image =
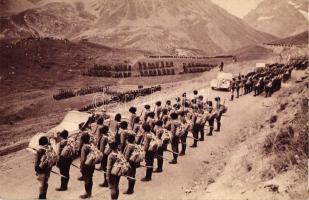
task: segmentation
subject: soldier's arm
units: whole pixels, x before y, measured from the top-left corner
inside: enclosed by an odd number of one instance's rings
[[[107,138],[106,138],[102,136],[101,142],[100,145],[100,149],[99,149],[103,154],[106,147],[108,142]]]
[[[87,159],[87,154],[88,156],[89,150],[88,145],[83,145],[81,152],[80,165],[80,169],[82,170],[84,168],[86,159]]]
[[[125,152],[125,157],[128,162],[130,158],[134,149],[134,146],[130,145],[128,146],[127,147],[127,148]]]
[[[150,143],[151,135],[150,137],[148,133],[145,137],[144,135],[145,138],[144,143],[144,150],[147,151],[148,151]]]
[[[39,149],[36,154],[35,159],[34,168],[36,173],[37,171],[37,173],[42,169],[39,167],[41,159],[44,154],[44,150],[43,149]]]
[[[126,143],[126,131],[122,131],[120,134],[120,140],[121,152],[124,152],[125,147]]]

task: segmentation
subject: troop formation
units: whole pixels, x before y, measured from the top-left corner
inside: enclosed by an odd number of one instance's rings
[[[254,91],[254,96],[257,96],[265,92],[265,97],[269,97],[275,92],[281,88],[282,81],[287,81],[291,76],[292,71],[294,67],[294,64],[289,64],[287,65],[275,63],[267,66],[258,70],[254,72],[251,72],[245,75],[238,74],[240,76],[233,78],[230,84],[231,96],[231,102],[234,98],[234,94],[236,91],[236,98],[239,98],[239,96],[248,94]]]
[[[119,195],[119,182],[121,177],[126,177],[128,181],[128,187],[124,194],[133,194],[136,181],[136,168],[145,169],[145,176],[140,180],[143,182],[151,181],[152,177],[152,173],[162,173],[164,161],[168,158],[163,154],[170,153],[174,156],[169,164],[178,164],[178,156],[185,156],[187,144],[191,143],[190,147],[195,148],[198,146],[198,142],[204,141],[204,130],[207,125],[209,128],[207,135],[212,136],[216,121],[216,131],[220,131],[221,125],[221,116],[227,111],[227,107],[221,101],[220,97],[216,97],[213,101],[207,100],[195,90],[193,91],[194,97],[189,100],[186,93],[175,99],[175,103],[167,99],[164,106],[161,101],[157,101],[153,107],[146,104],[140,114],[137,114],[137,108],[132,106],[129,110],[130,116],[127,120],[119,113],[114,116],[107,116],[105,112],[99,115],[93,116],[89,123],[84,124],[80,126],[81,133],[74,137],[69,137],[69,133],[65,130],[55,136],[52,139],[56,145],[50,145],[50,139],[44,136],[39,139],[39,143],[41,147],[37,152],[35,167],[35,171],[39,177],[40,185],[40,190],[39,199],[45,199],[46,197],[50,173],[57,173],[51,170],[55,164],[60,169],[61,185],[55,190],[62,191],[66,191],[68,187],[70,175],[70,166],[79,167],[82,176],[77,179],[85,182],[85,194],[81,195],[80,198],[90,198],[92,194],[92,190],[93,182],[92,178],[95,170],[100,170],[102,173],[102,181],[98,186],[110,188],[111,199],[118,199]],[[72,165],[72,161],[79,157],[80,159],[80,166]],[[187,141],[188,137],[193,142]],[[55,151],[55,146],[60,147]],[[98,164],[99,168],[94,167]]]

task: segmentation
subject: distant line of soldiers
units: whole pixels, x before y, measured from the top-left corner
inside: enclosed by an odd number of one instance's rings
[[[35,169],[38,175],[45,178],[39,180],[41,184],[39,198],[46,198],[49,176],[52,170],[52,166],[56,163],[60,170],[61,184],[57,191],[64,191],[68,189],[69,175],[70,167],[74,158],[80,155],[80,171],[82,176],[77,179],[85,181],[85,194],[81,195],[80,198],[91,198],[93,182],[92,178],[97,163],[101,167],[97,170],[102,170],[102,180],[101,187],[110,187],[111,199],[118,199],[119,195],[119,183],[121,176],[128,178],[128,188],[124,194],[133,194],[136,181],[135,173],[137,168],[146,168],[145,177],[141,181],[151,181],[152,177],[152,173],[162,173],[165,156],[163,155],[167,152],[173,154],[173,159],[168,163],[173,164],[178,164],[178,156],[184,156],[186,153],[187,139],[189,138],[193,140],[191,147],[196,148],[199,141],[204,141],[204,130],[208,122],[209,130],[207,135],[211,136],[213,133],[215,121],[217,125],[216,131],[220,131],[221,123],[221,116],[227,111],[227,107],[221,101],[219,96],[214,99],[215,106],[212,101],[207,100],[195,90],[193,99],[188,99],[186,93],[176,99],[174,104],[168,99],[163,106],[161,101],[156,102],[152,110],[150,105],[145,105],[139,116],[136,107],[131,107],[128,111],[132,114],[127,120],[123,118],[119,112],[113,119],[105,120],[104,113],[100,116],[92,117],[97,121],[94,123],[81,125],[81,134],[73,139],[68,138],[68,134],[65,130],[60,133],[56,140],[60,145],[60,150],[58,156],[57,162],[46,162],[51,164],[46,166],[40,162],[44,156],[47,157],[46,152],[50,145],[48,145],[48,138],[44,137],[40,138],[39,142],[42,147],[38,152],[35,165]],[[157,161],[157,167],[154,171],[154,165],[156,159]]]
[[[123,103],[131,101],[140,96],[143,96],[150,95],[155,92],[161,91],[161,86],[159,85],[155,86],[149,87],[146,88],[142,88],[137,90],[131,90],[124,92],[114,92],[110,90],[106,90],[105,93],[111,95],[111,98],[88,105],[83,107],[84,108],[79,109],[79,111],[88,111],[97,107],[99,107],[103,105],[108,105],[111,103],[117,102],[121,102]]]
[[[257,96],[264,92],[265,92],[265,97],[269,97],[276,91],[280,90],[282,81],[286,81],[290,79],[291,75],[294,65],[288,65],[275,63],[268,66],[255,72],[251,72],[246,75],[239,74],[239,76],[234,78],[233,79],[230,84],[231,97],[230,99],[232,102],[234,98],[234,94],[236,91],[236,98],[239,98],[239,96],[248,94],[254,91],[254,96]]]
[[[107,90],[108,88],[108,86],[94,86],[96,87],[92,87],[82,88],[76,91],[72,89],[61,89],[57,94],[53,95],[53,98],[56,100],[60,100],[70,98],[77,96],[81,96],[85,95],[99,92],[103,92]]]

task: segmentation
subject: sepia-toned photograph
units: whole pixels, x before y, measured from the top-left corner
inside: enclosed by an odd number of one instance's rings
[[[68,200],[88,199],[99,200],[307,200],[309,196],[309,67],[309,0],[0,0],[0,200],[28,200],[35,199]]]

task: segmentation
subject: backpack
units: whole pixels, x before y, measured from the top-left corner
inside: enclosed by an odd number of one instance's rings
[[[202,125],[204,120],[203,117],[203,115],[201,114],[197,114],[196,123],[197,124]]]
[[[221,114],[226,113],[228,109],[227,106],[223,105],[220,105],[220,112]]]
[[[152,138],[149,145],[148,151],[155,151],[158,147],[159,146],[158,142],[155,138],[155,136],[152,136]]]
[[[130,166],[128,162],[125,158],[125,156],[121,153],[117,153],[116,156],[116,161],[112,167],[111,172],[111,174],[117,176],[121,176],[126,175],[128,171]]]
[[[168,131],[166,129],[162,135],[162,138],[161,138],[164,144],[165,143],[169,142],[169,141],[171,137],[171,133]]]
[[[71,142],[72,141],[67,141],[67,143],[62,150],[60,154],[60,156],[64,157],[65,158],[72,158],[75,154],[75,150],[74,148],[75,146],[73,141]]]
[[[90,166],[94,166],[96,164],[100,163],[103,157],[103,153],[94,145],[90,145],[90,151],[87,156],[85,163],[85,165]]]
[[[135,163],[139,163],[143,161],[145,157],[145,153],[143,149],[140,145],[135,145],[135,147],[129,159],[129,161]]]
[[[186,131],[186,129],[185,124],[181,124],[181,125],[177,127],[176,132],[176,136],[180,137],[184,135]]]
[[[56,166],[56,164],[58,160],[58,156],[54,149],[53,150],[52,146],[48,145],[49,146],[44,146],[43,149],[45,150],[45,154],[42,157],[40,161],[39,167],[42,169],[50,168],[51,169],[55,164]]]

